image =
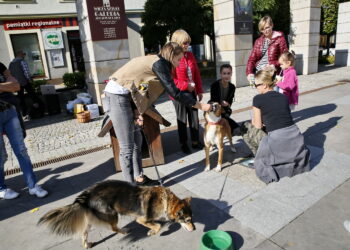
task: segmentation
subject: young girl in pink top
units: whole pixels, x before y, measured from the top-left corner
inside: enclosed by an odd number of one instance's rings
[[[287,52],[282,53],[282,54],[279,58],[279,62],[281,67],[283,71],[283,77],[282,79],[278,79],[277,85],[283,92],[288,98],[291,111],[292,109],[293,111],[298,103],[299,92],[298,87],[298,79],[295,68],[294,69],[295,59],[295,55],[292,53],[287,51]]]

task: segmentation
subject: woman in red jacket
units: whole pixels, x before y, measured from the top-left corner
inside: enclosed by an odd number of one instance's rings
[[[283,52],[288,51],[288,48],[284,36],[283,32],[273,31],[273,22],[271,16],[264,16],[260,21],[258,26],[259,30],[262,34],[255,42],[248,61],[246,69],[246,73],[248,81],[250,82],[254,81],[254,73],[265,68],[268,65],[273,65],[279,74],[280,68],[278,60],[280,56]]]
[[[187,32],[181,29],[175,31],[172,35],[171,41],[179,44],[184,49],[184,55],[179,64],[173,72],[173,78],[176,85],[181,91],[190,92],[195,100],[201,101],[203,96],[202,82],[196,60],[193,54],[188,51],[191,39]],[[179,138],[181,145],[181,150],[187,154],[192,153],[187,143],[187,116],[188,118],[192,144],[192,148],[197,149],[202,149],[203,145],[199,141],[199,128],[198,109],[192,107],[188,107],[181,103],[175,100],[173,100],[176,112]]]

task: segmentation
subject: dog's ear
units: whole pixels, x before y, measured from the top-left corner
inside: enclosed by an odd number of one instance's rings
[[[189,204],[191,203],[192,197],[187,197],[189,198],[186,198],[183,200]]]

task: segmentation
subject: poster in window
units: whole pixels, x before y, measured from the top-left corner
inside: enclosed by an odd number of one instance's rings
[[[251,0],[234,0],[234,16],[235,24],[234,22],[235,28],[235,34],[239,35],[242,34],[252,34],[253,32],[253,16],[252,9],[253,1]]]
[[[91,33],[91,37],[92,41],[107,40],[127,39],[127,35],[126,16],[125,11],[124,0],[96,0],[90,1],[87,5],[88,14]]]
[[[60,67],[64,66],[64,62],[62,50],[58,49],[59,50],[50,50],[50,54],[53,67]]]

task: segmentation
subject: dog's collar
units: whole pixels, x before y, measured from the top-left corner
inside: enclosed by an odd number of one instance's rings
[[[221,120],[217,121],[219,122],[208,122],[209,125],[220,125]]]

